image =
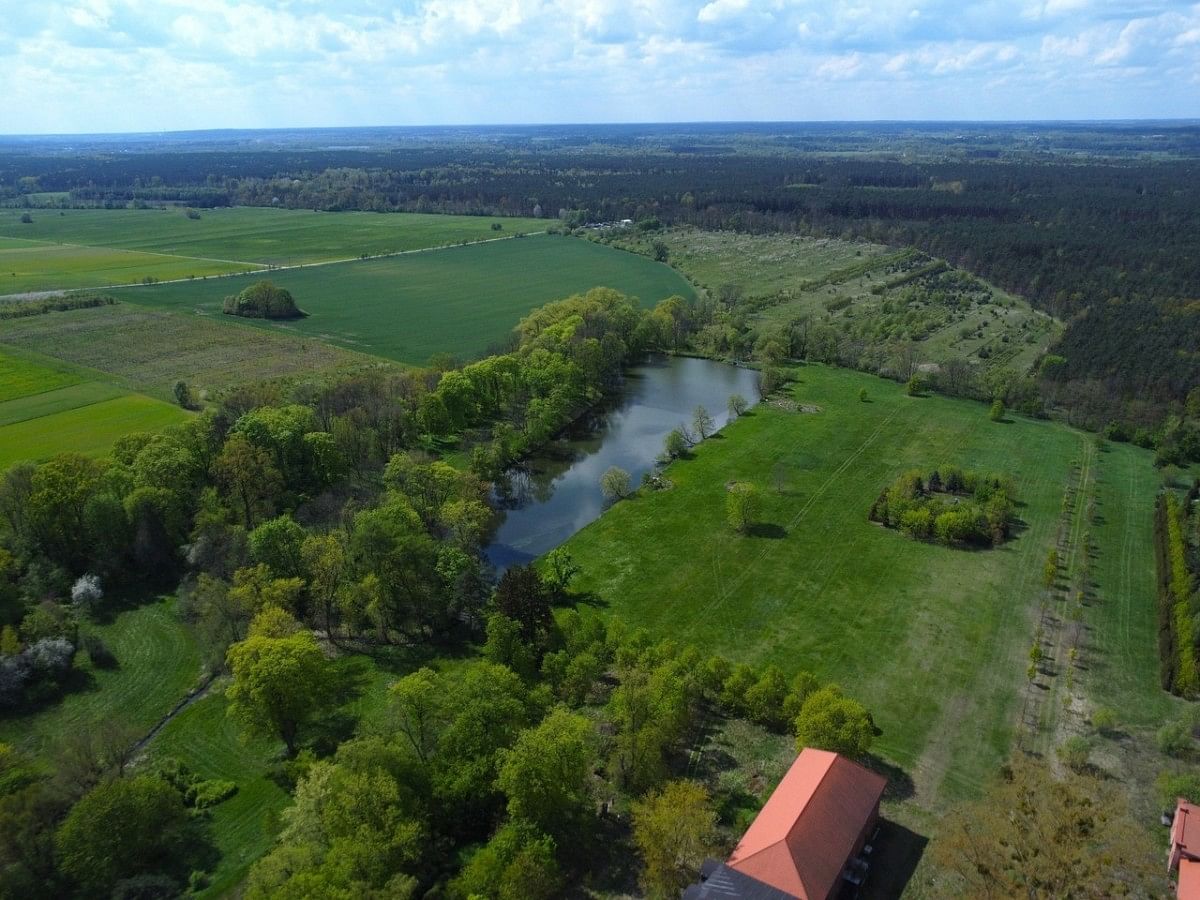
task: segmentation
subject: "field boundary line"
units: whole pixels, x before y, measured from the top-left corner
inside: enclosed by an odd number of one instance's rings
[[[97,291],[146,287],[202,281],[243,278],[268,272],[275,272],[392,258],[406,255],[435,252],[502,241],[519,239],[517,234],[431,247],[416,248],[385,253],[285,265],[201,257],[194,257],[150,251],[128,250],[121,248],[111,248],[100,245],[45,243],[51,246],[71,246],[88,249],[115,250],[119,252],[148,253],[169,258],[228,263],[238,265],[257,266],[253,270],[196,277],[187,277],[159,280],[150,283],[136,282],[103,285],[87,288],[66,288],[6,295],[0,295],[0,300],[11,297],[51,296],[79,291]],[[548,232],[544,231],[521,233],[520,238],[544,235]]]

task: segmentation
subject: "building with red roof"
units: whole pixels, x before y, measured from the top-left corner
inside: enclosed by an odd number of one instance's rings
[[[1168,857],[1168,870],[1177,873],[1177,897],[1181,900],[1200,900],[1200,806],[1193,805],[1183,798],[1178,798],[1175,813],[1172,821]]]
[[[690,888],[686,898],[783,896],[805,900],[827,900],[837,896],[846,884],[859,885],[865,877],[868,864],[860,857],[877,824],[880,804],[887,779],[836,753],[806,748],[795,761],[724,865],[714,868],[695,893]],[[748,881],[773,891],[757,893],[749,887],[718,892],[703,890],[714,883],[744,884]]]

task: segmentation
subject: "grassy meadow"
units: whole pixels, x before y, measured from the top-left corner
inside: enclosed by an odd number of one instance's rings
[[[951,309],[937,301],[938,285],[921,300],[910,303],[903,298],[908,285],[889,284],[898,274],[887,269],[908,253],[864,242],[785,235],[746,235],[676,227],[657,235],[621,235],[616,243],[649,254],[652,242],[660,240],[668,246],[670,264],[703,289],[714,293],[733,288],[758,310],[754,315],[764,325],[806,319],[815,325],[826,324],[875,346],[903,340],[916,341],[921,363],[936,363],[959,357],[984,368],[999,365],[1027,372],[1061,330],[1061,325],[1020,298],[988,285],[989,301]]]
[[[983,405],[933,396],[909,398],[900,385],[849,371],[810,365],[800,369],[790,397],[820,410],[808,414],[765,403],[667,470],[671,490],[639,493],[580,532],[566,545],[584,569],[577,586],[585,601],[637,625],[740,661],[809,670],[838,682],[869,706],[882,733],[874,750],[910,777],[916,803],[929,811],[972,792],[1012,747],[1026,685],[1027,654],[1043,594],[1041,566],[1056,537],[1063,494],[1077,459],[1094,438],[1048,422],[1017,419],[992,423]],[[1100,548],[1108,591],[1096,617],[1097,654],[1123,669],[1122,682],[1096,691],[1132,711],[1156,691],[1153,558],[1147,550],[1151,527],[1148,506],[1156,489],[1148,452],[1113,444],[1095,460],[1102,482],[1121,497],[1104,505],[1105,529]],[[1010,475],[1016,484],[1021,524],[1016,537],[996,549],[972,551],[918,541],[868,522],[866,513],[877,494],[904,470],[946,464]],[[749,480],[763,491],[762,524],[746,537],[732,533],[725,521],[726,484]]]
[[[539,305],[599,286],[611,287],[652,304],[675,293],[691,298],[695,292],[680,275],[668,267],[645,258],[584,241],[558,236],[534,236],[387,258],[273,272],[270,279],[291,291],[308,317],[283,324],[257,320],[237,320],[220,315],[221,300],[253,282],[254,276],[136,287],[115,292],[122,300],[148,307],[194,313],[235,328],[284,333],[319,340],[406,363],[420,364],[441,351],[468,359],[505,340],[520,317]]]
[[[174,207],[165,209],[123,210],[81,209],[32,211],[33,223],[20,223],[21,210],[0,210],[0,236],[35,241],[161,254],[176,258],[232,263],[244,269],[247,263],[286,266],[429,248],[543,230],[547,220],[402,213],[325,212],[248,207],[219,208],[199,211],[199,219],[188,218],[185,209]],[[492,230],[493,223],[501,224],[500,230]],[[0,242],[0,259],[6,245]],[[188,271],[174,277],[187,277]]]
[[[69,311],[6,321],[0,331],[0,354],[7,348],[45,360],[59,359],[131,388],[169,402],[174,384],[182,379],[198,391],[213,391],[245,381],[312,374],[367,365],[383,365],[383,361],[282,331],[243,326],[240,321],[229,324],[214,318],[121,303],[115,305]]]
[[[38,460],[63,452],[78,452],[87,455],[104,455],[118,438],[132,432],[153,431],[185,420],[188,414],[177,406],[145,395],[130,392],[110,383],[89,379],[85,374],[55,362],[46,366],[20,355],[0,352],[0,470],[19,460]]]

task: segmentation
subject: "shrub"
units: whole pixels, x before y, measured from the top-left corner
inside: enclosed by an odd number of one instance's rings
[[[256,282],[237,295],[225,297],[221,311],[225,314],[250,318],[287,319],[302,317],[306,314],[298,309],[291,293],[267,280]]]
[[[1074,735],[1066,740],[1057,750],[1058,755],[1065,765],[1077,772],[1081,772],[1087,767],[1091,751],[1091,743],[1083,735]]]
[[[74,604],[83,611],[91,611],[102,598],[103,593],[99,577],[93,574],[86,574],[78,577],[71,590],[71,597]]]
[[[1091,724],[1100,734],[1107,734],[1112,732],[1116,729],[1118,722],[1115,711],[1107,707],[1099,707],[1091,714]]]
[[[116,667],[118,662],[115,656],[107,645],[99,635],[90,633],[83,635],[81,642],[82,647],[86,652],[94,667],[102,669],[111,669]]]
[[[1193,745],[1191,724],[1183,721],[1165,723],[1156,733],[1156,741],[1158,749],[1164,754],[1175,757],[1181,757],[1188,753]]]
[[[628,472],[618,467],[614,466],[605,471],[601,477],[600,482],[601,490],[605,498],[611,502],[625,498],[631,492],[631,478]]]

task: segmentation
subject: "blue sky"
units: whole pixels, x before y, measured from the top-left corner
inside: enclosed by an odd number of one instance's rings
[[[745,120],[1145,118],[1200,117],[1200,3],[1159,0],[740,0],[344,0],[0,0],[0,82],[5,94],[0,133],[143,131],[230,127]]]

